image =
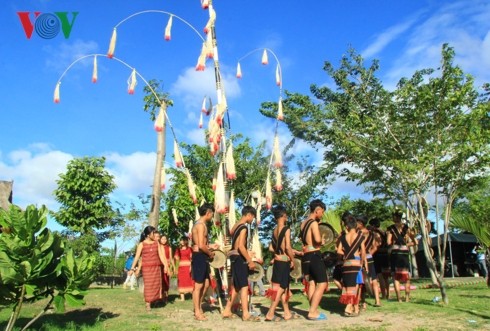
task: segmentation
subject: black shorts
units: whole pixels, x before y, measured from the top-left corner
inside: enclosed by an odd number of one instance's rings
[[[231,265],[231,269],[233,285],[237,292],[244,287],[248,287],[248,266],[245,259],[240,255],[233,255],[230,257]]]
[[[322,283],[327,282],[326,267],[320,251],[314,251],[312,252],[308,252],[303,254],[302,261],[302,270],[305,277],[308,281],[312,280],[316,283]]]
[[[378,252],[373,255],[374,263],[376,274],[381,274],[383,270],[384,269],[388,269],[390,268],[390,264],[389,257],[387,252]]]
[[[283,289],[285,289],[289,287],[290,275],[290,262],[286,261],[279,261],[275,260],[273,266],[273,271],[271,281],[273,283],[277,283]]]
[[[333,271],[333,279],[339,282],[342,282],[342,264],[336,264]]]
[[[373,257],[369,257],[367,258],[368,266],[368,270],[367,270],[369,277],[373,280],[377,278],[377,273],[375,267],[375,263]]]
[[[200,284],[204,283],[206,279],[210,279],[210,269],[208,260],[208,255],[202,252],[194,252],[192,255],[192,260],[191,264],[192,272],[192,278],[195,282]]]

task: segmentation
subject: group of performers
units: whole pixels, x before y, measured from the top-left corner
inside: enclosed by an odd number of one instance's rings
[[[346,305],[343,316],[358,316],[360,312],[366,310],[367,306],[365,301],[367,288],[375,298],[374,307],[381,307],[381,298],[389,300],[390,294],[389,278],[392,276],[397,300],[401,303],[400,283],[405,283],[405,302],[410,301],[410,264],[409,260],[410,248],[418,243],[414,233],[408,226],[402,222],[402,213],[398,210],[393,213],[393,225],[389,226],[385,232],[380,229],[380,220],[376,218],[369,221],[363,216],[356,216],[346,213],[342,217],[344,230],[337,239],[336,246],[339,259],[333,274],[334,280],[338,287],[343,290],[339,301]]]
[[[147,226],[141,235],[140,240],[130,266],[126,268],[128,272],[127,282],[131,284],[131,289],[134,289],[134,284],[138,276],[142,275],[144,286],[144,296],[147,310],[150,310],[153,303],[159,302],[168,303],[170,284],[170,277],[176,273],[177,275],[177,286],[182,302],[185,298],[185,294],[193,292],[194,284],[190,274],[191,268],[192,249],[189,245],[189,241],[187,237],[181,239],[179,245],[174,254],[166,236],[160,233],[152,226]]]
[[[367,288],[375,297],[374,307],[381,307],[381,298],[388,299],[390,295],[389,286],[389,276],[393,277],[395,291],[398,301],[402,301],[399,283],[405,283],[405,301],[410,300],[409,248],[418,244],[414,234],[402,220],[401,212],[394,212],[393,217],[394,224],[385,232],[380,229],[380,221],[374,218],[368,223],[367,218],[346,213],[342,217],[343,230],[336,240],[336,251],[338,258],[333,274],[334,281],[341,291],[339,302],[345,305],[344,317],[358,316],[367,306],[365,301]],[[183,301],[185,293],[192,292],[194,318],[199,321],[207,320],[202,307],[205,295],[211,284],[211,271],[210,264],[219,246],[208,241],[208,227],[214,216],[213,204],[204,203],[198,209],[200,217],[194,224],[192,230],[192,243],[190,247],[187,238],[182,239],[174,255],[165,236],[160,236],[153,227],[147,226],[141,236],[130,272],[142,272],[144,281],[144,294],[147,310],[154,301],[168,298],[169,278],[175,271],[174,257],[178,264],[178,289]],[[265,322],[276,322],[299,318],[289,307],[291,270],[295,268],[294,257],[301,257],[301,268],[309,304],[307,319],[316,321],[327,320],[327,315],[319,309],[320,302],[328,286],[327,270],[321,250],[326,241],[321,234],[319,224],[327,207],[321,200],[312,200],[309,206],[309,215],[301,224],[299,237],[302,243],[302,251],[297,251],[292,248],[291,230],[287,225],[288,215],[284,206],[276,206],[272,211],[276,223],[269,249],[273,255],[271,284],[265,295],[272,300],[265,316]],[[249,226],[256,217],[257,210],[251,206],[244,206],[241,212],[241,218],[230,230],[231,246],[227,254],[231,267],[231,280],[229,286],[229,298],[222,312],[222,319],[240,318],[231,310],[239,303],[242,321],[261,321],[249,311],[249,271],[255,270],[255,262],[248,248]],[[280,302],[283,309],[282,317],[275,312]]]

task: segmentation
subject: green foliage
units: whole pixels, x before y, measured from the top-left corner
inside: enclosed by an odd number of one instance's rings
[[[462,196],[455,204],[451,218],[450,225],[455,228],[472,233],[479,239],[477,240],[486,247],[490,247],[490,177],[486,177],[476,182],[465,190],[463,190]]]
[[[46,227],[48,211],[44,205],[38,209],[34,206],[30,205],[23,211],[13,204],[8,211],[0,210],[0,224],[4,230],[0,235],[0,305],[12,307],[12,316],[7,329],[12,328],[18,315],[23,302],[36,301],[50,296],[57,310],[63,310],[66,302],[74,307],[84,304],[83,298],[93,278],[93,259],[85,253],[75,259],[72,249],[66,249],[65,243],[59,234],[50,232]]]
[[[60,175],[60,179],[57,181],[58,187],[54,192],[55,198],[61,205],[58,212],[51,212],[57,222],[71,230],[82,233],[86,233],[92,231],[92,229],[103,229],[114,224],[122,221],[117,212],[111,207],[109,199],[109,194],[116,188],[113,176],[108,173],[105,169],[105,158],[86,157],[78,159],[73,159],[68,164],[66,173]]]

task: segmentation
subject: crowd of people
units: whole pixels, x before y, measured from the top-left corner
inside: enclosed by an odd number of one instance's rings
[[[411,247],[418,245],[414,233],[402,220],[402,213],[396,210],[393,214],[393,223],[386,231],[380,230],[380,219],[369,219],[346,212],[342,216],[342,230],[335,242],[337,258],[333,272],[333,281],[340,290],[339,302],[345,306],[344,317],[355,317],[367,309],[366,298],[368,291],[374,298],[373,307],[381,307],[381,300],[390,298],[389,278],[392,277],[397,301],[410,301],[409,251]],[[168,301],[169,279],[173,274],[177,275],[179,295],[183,301],[186,293],[192,293],[194,320],[203,321],[208,320],[202,308],[205,295],[212,284],[210,262],[219,246],[209,242],[209,225],[214,216],[214,208],[212,204],[205,203],[199,207],[199,219],[195,221],[191,231],[192,244],[186,236],[180,240],[180,244],[173,254],[167,237],[150,226],[145,227],[133,258],[127,262],[128,277],[126,284],[134,288],[134,277],[142,273],[144,285],[144,298],[148,311],[155,301]],[[273,232],[269,250],[273,257],[271,261],[272,273],[270,285],[264,295],[272,300],[265,316],[265,322],[276,322],[300,318],[300,314],[294,312],[289,308],[291,270],[295,268],[294,258],[300,258],[302,275],[309,304],[308,311],[303,314],[307,320],[320,321],[327,319],[327,313],[320,310],[320,303],[324,294],[328,289],[327,269],[321,250],[325,242],[319,226],[326,208],[322,200],[312,200],[309,206],[309,215],[301,223],[299,236],[302,246],[301,251],[293,249],[287,211],[283,206],[276,206],[272,211],[276,226]],[[244,206],[241,212],[241,218],[230,230],[231,246],[227,254],[231,267],[231,275],[228,290],[229,297],[221,313],[223,319],[240,318],[244,321],[260,321],[261,318],[251,313],[249,303],[251,291],[248,276],[250,271],[255,270],[256,263],[249,248],[250,225],[256,217],[257,210],[251,206]],[[405,283],[405,298],[401,293],[401,283]],[[277,313],[279,304],[282,308],[282,316]]]

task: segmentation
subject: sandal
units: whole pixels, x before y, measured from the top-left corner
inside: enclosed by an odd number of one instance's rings
[[[278,322],[285,321],[285,319],[281,317],[277,316],[275,316],[271,319],[265,318],[265,320],[263,321],[268,322]]]
[[[242,321],[255,322],[259,322],[261,321],[260,317],[256,316],[253,316],[251,315],[247,318],[242,318]]]
[[[290,317],[288,318],[284,317],[284,320],[288,321],[289,320],[299,319],[301,318],[300,315],[299,315],[294,312],[292,312]]]
[[[239,316],[235,314],[231,313],[233,314],[227,315],[222,315],[222,319],[235,319],[239,318]]]

